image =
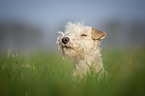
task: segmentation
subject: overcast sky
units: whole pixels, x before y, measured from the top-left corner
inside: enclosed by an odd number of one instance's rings
[[[54,27],[55,26],[60,22],[72,20],[83,20],[89,24],[92,24],[98,21],[102,20],[102,18],[106,19],[111,17],[112,16],[122,18],[126,17],[127,18],[138,18],[142,19],[145,18],[145,0],[0,0],[0,19],[7,18],[17,19],[21,19],[39,23],[50,26],[50,28]]]

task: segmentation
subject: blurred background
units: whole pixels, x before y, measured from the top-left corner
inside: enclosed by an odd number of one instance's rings
[[[145,28],[145,0],[0,0],[0,96],[145,96]],[[97,77],[99,73],[94,74],[90,67],[91,74],[84,75],[85,79],[84,79],[79,83],[73,81],[72,75],[72,71],[73,61],[68,58],[64,60],[57,50],[56,38],[60,35],[56,32],[64,30],[64,25],[69,21],[73,22],[76,21],[85,22],[85,25],[92,26],[97,29],[108,33],[105,39],[101,41],[103,64],[105,69],[108,73],[106,77],[104,76],[101,81]]]
[[[86,26],[92,26],[98,29],[107,33],[107,36],[105,40],[102,40],[102,45],[104,49],[133,49],[138,50],[145,47],[145,1],[143,0],[87,0],[0,0],[0,52],[5,53],[10,47],[14,51],[31,51],[35,49],[39,48],[50,51],[50,50],[57,51],[56,43],[56,39],[58,36],[57,31],[63,31],[65,23],[69,21],[73,22],[76,21],[84,21]]]

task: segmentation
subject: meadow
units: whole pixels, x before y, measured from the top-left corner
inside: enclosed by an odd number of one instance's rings
[[[8,50],[7,54],[1,55],[0,58],[0,96],[145,96],[145,52],[144,48],[139,50],[102,50],[102,54],[103,62],[104,66],[108,73],[107,77],[106,77],[99,81],[98,80],[97,78],[90,75],[87,75],[85,80],[83,80],[79,83],[73,81],[71,77],[71,72],[73,64],[73,60],[66,58],[68,59],[63,60],[62,56],[59,53],[55,52],[46,52],[41,50],[34,53],[30,55],[24,54],[12,53],[11,50]]]

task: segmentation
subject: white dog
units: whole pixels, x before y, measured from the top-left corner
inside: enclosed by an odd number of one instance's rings
[[[100,72],[100,74],[104,73],[104,68],[102,62],[102,60],[99,47],[100,41],[100,39],[104,39],[106,35],[107,34],[103,32],[95,29],[93,27],[85,26],[82,24],[78,22],[72,23],[70,22],[69,21],[65,27],[65,32],[58,32],[62,34],[62,36],[60,36],[57,38],[57,42],[56,42],[58,46],[58,49],[63,56],[65,56],[73,58],[75,62],[75,66],[73,70],[73,77],[76,78],[83,78],[83,76],[87,75],[92,70],[97,73]],[[91,66],[91,70],[90,68]]]

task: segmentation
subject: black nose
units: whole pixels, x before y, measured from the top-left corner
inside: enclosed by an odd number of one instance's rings
[[[69,38],[67,37],[63,37],[62,39],[62,43],[67,44],[69,42]]]

